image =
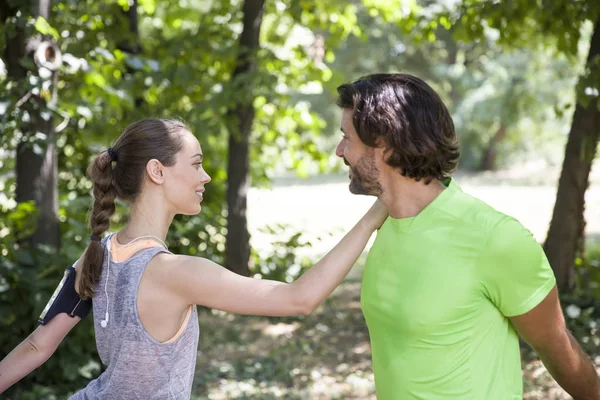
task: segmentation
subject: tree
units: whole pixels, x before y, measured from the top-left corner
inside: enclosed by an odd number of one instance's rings
[[[135,56],[141,54],[142,50],[140,43],[139,34],[138,11],[138,0],[133,0],[121,8],[122,14],[122,18],[117,17],[117,21],[126,22],[127,28],[122,30],[127,32],[126,37],[118,43],[117,48],[125,53],[130,65],[127,66],[126,70],[128,75],[133,75],[136,71],[136,63],[132,60],[138,60]],[[143,100],[140,96],[136,96],[133,92],[132,96],[135,98],[134,103],[136,108],[142,104]]]
[[[556,201],[544,249],[554,270],[559,288],[566,291],[572,290],[574,283],[574,263],[576,256],[583,256],[585,223],[584,218],[585,193],[589,183],[589,176],[600,137],[600,99],[598,95],[600,88],[600,17],[595,23],[586,64],[586,73],[580,77],[578,85],[582,92],[575,107],[572,123],[565,151],[563,166],[559,180]]]
[[[585,27],[590,23],[595,26],[584,72],[580,75],[576,93],[576,103],[557,192],[557,200],[544,248],[557,278],[559,289],[566,291],[573,289],[573,270],[578,250],[582,249],[584,226],[584,197],[588,184],[589,174],[596,150],[600,134],[600,115],[598,109],[600,105],[600,67],[598,21],[600,17],[600,3],[595,0],[570,1],[562,0],[545,0],[538,2],[519,0],[511,2],[498,2],[491,0],[464,0],[455,8],[434,13],[434,17],[421,15],[415,18],[422,21],[443,20],[451,25],[457,39],[469,42],[482,39],[485,35],[487,27],[494,29],[499,37],[498,43],[508,48],[534,48],[541,44],[553,49],[575,61],[578,55],[578,46]]]
[[[28,241],[33,248],[43,245],[49,245],[55,253],[59,250],[59,239],[57,165],[56,134],[53,115],[57,100],[57,71],[61,63],[61,52],[48,34],[44,39],[40,33],[47,30],[50,11],[50,1],[34,1],[28,1],[28,7],[19,7],[15,2],[3,2],[0,6],[0,20],[21,19],[21,24],[15,24],[15,30],[12,35],[8,32],[3,57],[6,61],[8,79],[12,81],[15,93],[19,99],[11,105],[11,112],[23,122],[18,130],[21,137],[16,147],[16,203],[34,202],[38,213],[37,228]],[[22,15],[22,11],[32,11],[31,17],[36,18],[35,28],[24,23],[30,15]]]
[[[250,185],[249,140],[252,131],[255,114],[253,102],[255,97],[253,87],[252,74],[256,72],[257,66],[256,56],[259,45],[260,30],[264,11],[264,0],[244,0],[243,9],[243,30],[239,38],[239,47],[234,71],[232,75],[232,85],[239,96],[233,108],[229,109],[227,115],[230,120],[229,127],[229,145],[227,173],[228,177],[227,200],[228,207],[227,230],[227,241],[225,265],[228,269],[243,275],[248,276],[248,265],[250,257],[250,238],[247,226],[246,212],[247,208],[247,193]]]

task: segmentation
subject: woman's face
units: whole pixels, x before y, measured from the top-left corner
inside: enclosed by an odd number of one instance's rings
[[[194,215],[200,212],[205,188],[205,184],[211,181],[210,177],[203,168],[203,153],[199,142],[193,134],[186,131],[182,136],[182,148],[177,154],[175,164],[169,167],[164,168],[165,178],[164,184],[165,194],[174,214]]]

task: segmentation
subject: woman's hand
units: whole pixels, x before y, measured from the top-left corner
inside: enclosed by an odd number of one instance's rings
[[[382,225],[389,215],[388,211],[384,204],[378,199],[377,199],[372,206],[368,211],[363,218],[372,228],[372,231],[378,230]]]

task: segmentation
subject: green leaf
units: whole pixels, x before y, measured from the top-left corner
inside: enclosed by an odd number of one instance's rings
[[[58,39],[60,36],[57,30],[50,25],[46,19],[40,16],[36,19],[34,26],[37,31],[44,35],[51,35],[54,39]]]

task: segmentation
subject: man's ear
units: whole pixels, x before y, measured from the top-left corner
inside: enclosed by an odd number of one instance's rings
[[[386,162],[389,157],[391,153],[391,149],[388,147],[387,143],[384,138],[380,136],[376,139],[375,146],[374,150],[377,158],[381,159],[382,161]]]
[[[378,136],[375,141],[375,147],[378,148],[388,148],[388,146],[387,142],[383,136]]]
[[[146,165],[146,172],[150,180],[154,183],[160,185],[164,183],[164,175],[163,170],[164,166],[161,162],[155,159],[151,159]]]

